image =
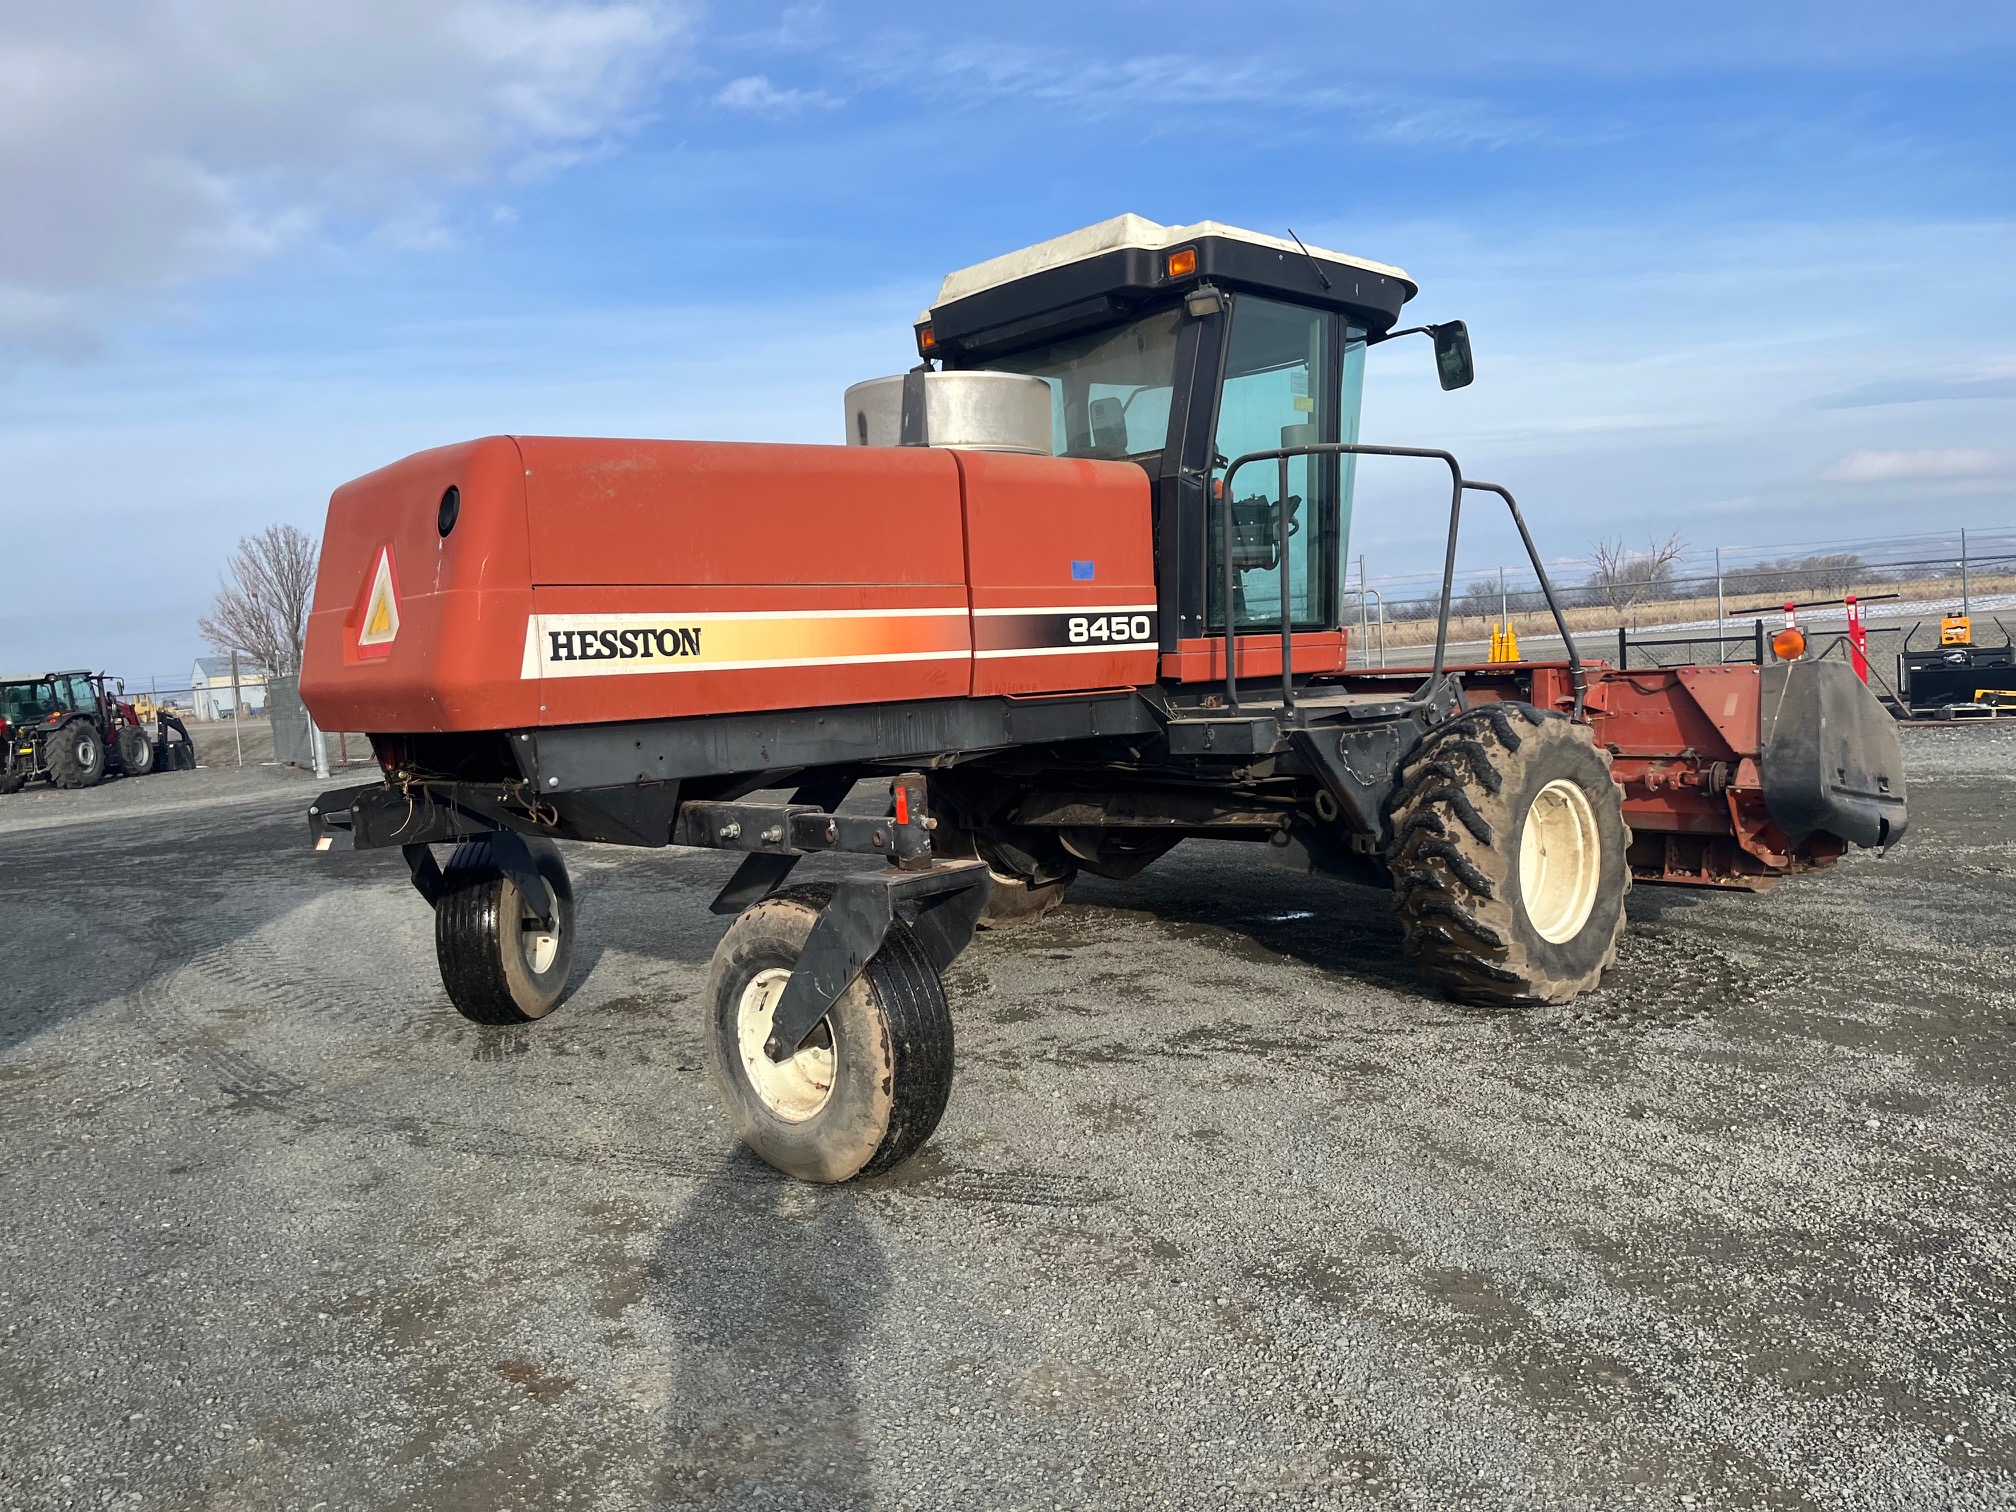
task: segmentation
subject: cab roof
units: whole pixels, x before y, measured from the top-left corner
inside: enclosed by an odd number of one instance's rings
[[[919,319],[920,350],[931,356],[984,355],[1048,340],[1128,314],[1138,307],[1171,301],[1201,282],[1246,289],[1344,311],[1374,334],[1390,328],[1418,287],[1400,268],[1213,221],[1167,226],[1138,215],[1125,214],[948,274],[934,303]],[[1187,250],[1195,253],[1188,271],[1172,274],[1169,257]],[[921,332],[929,326],[932,344],[926,346]]]

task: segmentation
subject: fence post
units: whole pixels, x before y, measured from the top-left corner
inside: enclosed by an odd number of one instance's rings
[[[1963,527],[1960,531],[1960,560],[1962,585],[1962,615],[1967,616],[1970,612],[1969,604],[1970,592],[1968,552],[1966,532]]]
[[[231,653],[231,669],[233,696],[233,710],[234,744],[238,766],[242,768],[242,704],[239,653],[234,649]]]
[[[1364,644],[1360,654],[1369,655],[1370,647],[1370,623],[1369,604],[1366,592],[1366,565],[1365,554],[1361,552],[1359,557],[1360,577],[1359,593],[1361,614],[1360,639]]]
[[[1618,658],[1617,665],[1619,670],[1625,670],[1628,660],[1628,645],[1626,629],[1621,623],[1618,630]]]
[[[1718,660],[1726,664],[1727,658],[1726,644],[1719,639],[1724,635],[1726,615],[1722,566],[1722,548],[1718,545],[1715,549],[1715,563],[1717,614]]]
[[[1760,668],[1765,665],[1765,647],[1764,622],[1760,616],[1754,622],[1755,661]]]

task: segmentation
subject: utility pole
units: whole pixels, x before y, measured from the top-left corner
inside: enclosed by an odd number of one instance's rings
[[[235,648],[231,652],[231,672],[233,696],[232,716],[237,763],[240,768],[243,764],[242,745],[242,701],[239,652]]]

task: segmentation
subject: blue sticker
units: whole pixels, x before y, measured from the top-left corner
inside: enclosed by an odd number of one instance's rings
[[[1071,573],[1073,581],[1093,581],[1095,577],[1095,562],[1088,560],[1074,560],[1071,564]]]

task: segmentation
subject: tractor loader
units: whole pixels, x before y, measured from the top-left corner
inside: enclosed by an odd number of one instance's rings
[[[1755,889],[1901,838],[1907,824],[1901,754],[1891,721],[1846,667],[1822,661],[1621,671],[1581,658],[1514,496],[1438,449],[1360,443],[1358,401],[1375,346],[1426,334],[1444,389],[1471,382],[1474,358],[1462,323],[1397,328],[1416,287],[1398,268],[1212,222],[1173,227],[1125,216],[951,274],[915,327],[916,368],[847,391],[844,446],[498,436],[423,452],[343,486],[331,500],[300,692],[321,726],[369,731],[383,780],[321,795],[308,816],[316,846],[399,847],[434,916],[440,974],[457,1009],[484,1024],[537,1021],[563,1000],[573,956],[577,899],[554,840],[725,849],[743,858],[712,907],[732,919],[711,963],[705,1010],[713,1076],[737,1133],[769,1163],[803,1180],[836,1181],[889,1169],[929,1139],[951,1091],[954,1025],[939,975],[979,926],[1040,919],[1082,873],[1126,879],[1190,836],[1245,842],[1285,865],[1388,888],[1421,979],[1450,997],[1495,1006],[1563,1001],[1594,988],[1616,956],[1633,882]],[[1366,457],[1429,469],[1448,483],[1449,520],[1436,644],[1418,668],[1371,670],[1354,653],[1341,602],[1354,480]],[[1460,517],[1479,505],[1511,512],[1568,651],[1561,659],[1452,667],[1446,655]],[[872,863],[833,882],[790,885],[799,858],[835,850]],[[889,801],[844,805],[860,783]]]
[[[108,775],[143,776],[157,770],[194,769],[194,747],[185,726],[171,710],[149,704],[147,713],[126,699],[123,682],[81,670],[6,677],[0,677],[0,794],[14,793],[39,778],[61,788],[93,787]]]

